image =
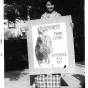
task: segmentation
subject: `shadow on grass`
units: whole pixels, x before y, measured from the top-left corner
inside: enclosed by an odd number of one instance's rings
[[[81,65],[85,65],[85,61],[81,61],[83,62],[76,62],[76,63]]]
[[[73,76],[79,80],[80,82],[80,84],[83,88],[86,88],[82,86],[86,85],[85,84],[85,76],[84,75],[76,74],[75,75],[71,75]]]
[[[24,75],[27,75],[29,73],[23,73],[24,70],[20,70],[22,71],[10,71],[6,72],[5,71],[4,78],[9,78],[10,81],[16,81],[21,77]]]
[[[76,62],[76,65],[80,67],[85,67],[85,62],[84,61],[82,62]]]

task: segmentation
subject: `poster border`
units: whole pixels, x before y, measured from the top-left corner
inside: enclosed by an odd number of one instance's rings
[[[29,59],[28,57],[29,63],[29,73],[30,75],[41,74],[46,74],[61,73],[74,73],[75,71],[75,57],[74,53],[75,55],[74,50],[74,46],[73,35],[73,31],[71,25],[70,27],[70,23],[72,23],[71,15],[67,16],[66,16],[51,18],[45,19],[41,19],[29,21],[26,23],[26,27],[27,26],[29,30],[27,32],[27,39],[28,51],[28,55]],[[65,22],[66,23],[66,27],[67,39],[68,55],[69,66],[65,68],[64,67],[56,68],[34,68],[34,59],[32,58],[34,58],[33,54],[34,56],[33,48],[33,44],[32,37],[33,39],[32,32],[32,26],[38,25],[49,24],[56,23],[60,23],[61,22]]]

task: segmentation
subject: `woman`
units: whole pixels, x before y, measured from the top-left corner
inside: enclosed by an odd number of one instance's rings
[[[62,15],[60,14],[55,11],[54,10],[54,0],[52,1],[53,0],[48,0],[46,4],[46,11],[41,17],[41,19],[50,18],[52,18],[56,16],[60,17]]]
[[[50,74],[48,75],[39,75],[36,77],[35,78],[35,84],[34,82],[33,87],[38,88],[47,88],[45,87],[49,88],[47,87],[52,88],[56,87],[59,88],[60,86],[60,74],[52,74],[54,75]],[[61,17],[61,14],[60,14],[55,11],[54,10],[54,0],[52,1],[53,0],[48,0],[46,3],[46,11],[41,17],[41,19],[44,19],[56,17],[56,16]],[[48,81],[50,78],[50,81],[53,81],[53,83]],[[40,82],[38,81],[41,80]],[[55,82],[55,80],[56,80],[56,81]],[[50,84],[51,84],[51,85],[50,86]]]
[[[39,75],[35,77],[35,83],[32,85],[36,88],[60,88],[60,85],[61,81],[60,83],[61,79],[61,74],[50,74],[46,75]],[[48,0],[46,3],[46,11],[41,17],[41,19],[46,19],[56,17],[61,17],[61,14],[57,13],[59,12],[54,11],[54,0],[52,1],[53,0]],[[70,24],[73,29],[73,23]]]

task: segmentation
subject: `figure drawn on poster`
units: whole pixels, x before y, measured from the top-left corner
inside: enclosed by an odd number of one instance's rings
[[[47,34],[47,30],[39,30],[38,28],[38,35],[39,35],[36,42],[35,51],[36,57],[38,64],[38,65],[42,67],[42,64],[45,63],[48,65],[50,65],[50,56],[53,52],[52,44],[52,40],[50,36],[48,35]]]

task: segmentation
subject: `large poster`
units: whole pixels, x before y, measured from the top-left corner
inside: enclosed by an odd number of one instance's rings
[[[32,26],[33,45],[34,57],[34,68],[49,68],[60,67],[64,67],[64,65],[68,66],[68,58],[67,43],[66,29],[66,25],[65,22],[61,22],[63,23],[55,23],[51,24],[41,25]]]
[[[27,40],[28,52],[29,68],[29,73],[30,75],[39,74],[49,74],[60,73],[64,73],[69,72],[67,73],[75,72],[75,66],[74,49],[73,32],[71,25],[70,25],[72,21],[71,18],[71,16],[61,16],[63,17],[59,17],[48,19],[43,19],[28,21],[26,24],[28,28],[27,35]]]

